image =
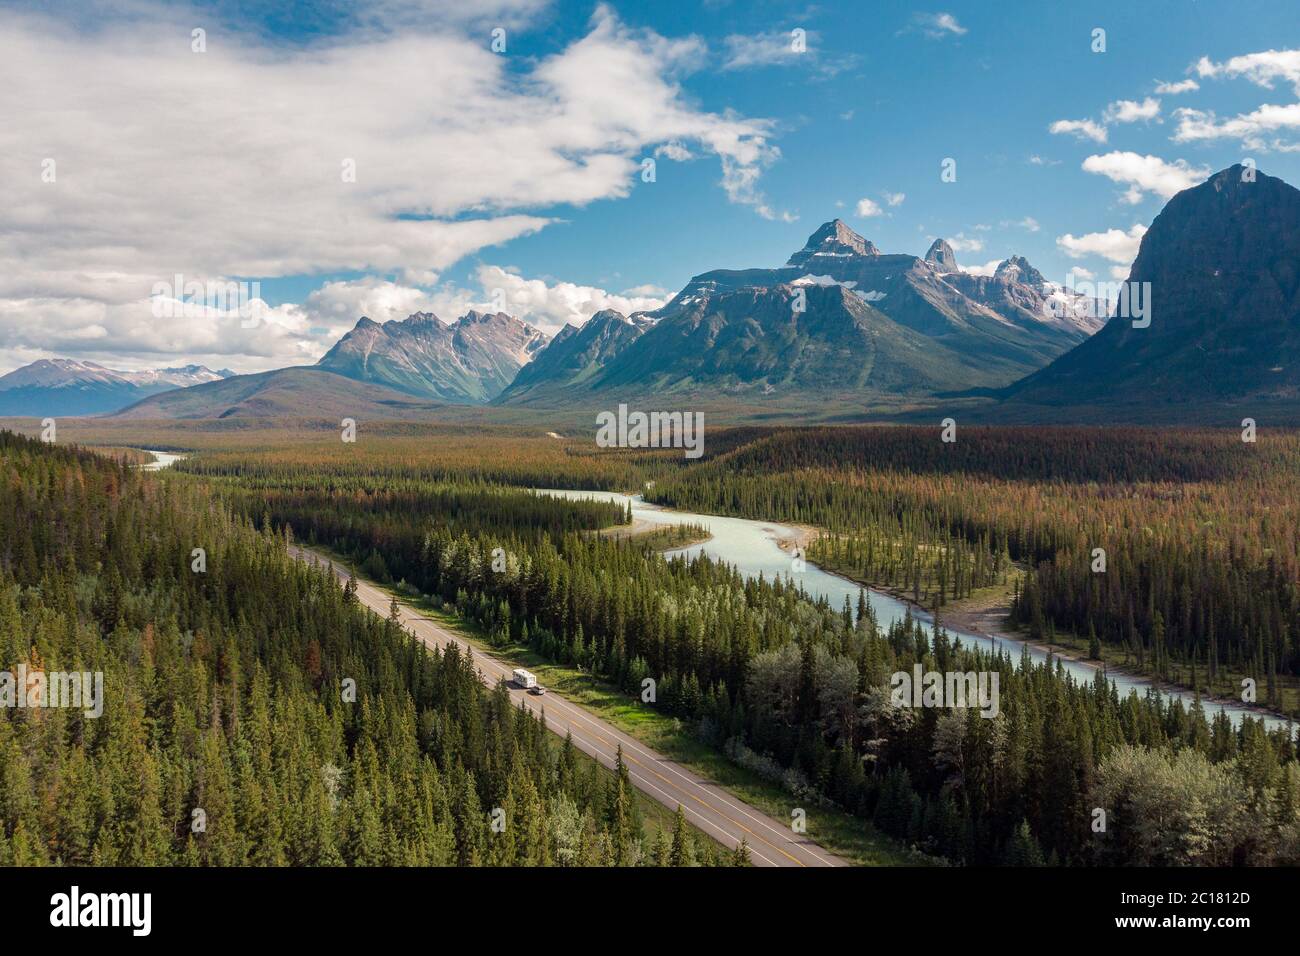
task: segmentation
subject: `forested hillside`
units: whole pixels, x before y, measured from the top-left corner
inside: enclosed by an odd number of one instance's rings
[[[731,759],[780,783],[802,805],[835,805],[922,849],[964,863],[1175,864],[1300,862],[1300,769],[1291,735],[1248,718],[1240,728],[1167,698],[1121,698],[1105,681],[1081,686],[1051,666],[975,653],[906,620],[881,634],[864,600],[854,610],[812,602],[787,582],[743,580],[734,570],[706,559],[669,561],[635,539],[611,540],[583,530],[590,519],[622,520],[617,508],[567,502],[560,510],[525,491],[417,478],[448,453],[441,448],[400,479],[394,459],[375,445],[346,465],[314,464],[308,455],[250,455],[257,478],[247,487],[233,451],[214,469],[197,460],[188,467],[236,499],[245,513],[348,554],[376,574],[469,618],[500,643],[521,641],[548,658],[594,672],[634,696],[648,676],[658,685],[656,706],[682,719]],[[987,720],[976,711],[894,707],[888,693],[890,674],[916,664],[938,671],[997,671],[1001,688],[1001,713]],[[731,486],[724,470],[701,465],[698,484],[672,484],[664,493],[759,495],[759,483]],[[352,476],[365,458],[383,478],[363,493]],[[1096,807],[1109,809],[1111,826],[1102,834],[1091,827]],[[820,497],[800,499],[855,513],[829,497],[830,475]],[[419,527],[400,528],[409,513],[423,516]],[[755,499],[737,497],[731,507],[752,506]],[[1009,535],[988,538],[1009,547]]]
[[[626,775],[599,770],[522,709],[512,708],[503,688],[486,689],[471,661],[453,649],[429,653],[394,624],[365,611],[329,575],[289,559],[284,537],[234,515],[208,489],[188,481],[159,481],[115,460],[0,433],[0,669],[103,671],[106,701],[98,719],[67,708],[0,709],[0,865],[371,865],[587,865],[716,862],[714,845],[692,836],[679,815],[676,831],[647,841]],[[195,571],[195,548],[203,548],[207,568]],[[492,828],[492,810],[500,808],[505,827]]]
[[[1003,580],[1009,561],[1021,562],[1030,569],[1025,587],[1012,601],[1012,615],[1035,639],[1053,633],[1093,636],[1127,664],[1192,686],[1238,696],[1242,675],[1256,679],[1261,702],[1300,711],[1282,696],[1282,683],[1300,678],[1300,475],[1300,435],[1282,431],[1260,432],[1255,443],[1243,442],[1238,431],[1163,431],[1151,429],[962,428],[955,443],[943,443],[938,428],[858,428],[789,430],[756,441],[691,470],[665,476],[648,495],[658,502],[692,510],[803,522],[834,532],[811,548],[809,556],[871,582],[898,588],[932,608]],[[1105,571],[1097,571],[1098,548],[1105,553]]]

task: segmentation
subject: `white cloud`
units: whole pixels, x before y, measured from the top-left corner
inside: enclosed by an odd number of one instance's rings
[[[978,252],[983,250],[984,246],[984,240],[976,237],[966,237],[963,232],[946,240],[954,252]]]
[[[653,154],[657,157],[664,156],[676,162],[685,162],[695,159],[694,154],[683,144],[677,141],[674,141],[657,146]]]
[[[645,297],[666,302],[671,296],[669,291],[660,286],[653,284],[643,284],[623,291],[623,296],[636,297]]]
[[[1126,232],[1115,227],[1104,232],[1086,234],[1077,237],[1068,233],[1055,239],[1058,247],[1072,258],[1082,258],[1088,256],[1098,256],[1117,264],[1128,265],[1135,258],[1142,238],[1148,228],[1140,224],[1135,224]]]
[[[645,288],[629,290],[627,294],[614,294],[599,288],[566,282],[548,283],[539,279],[530,279],[498,266],[480,266],[475,276],[489,302],[493,291],[499,289],[504,293],[505,311],[522,319],[551,334],[568,324],[580,325],[597,312],[611,308],[626,315],[634,312],[654,310],[664,305],[668,298],[661,289],[653,292]]]
[[[409,286],[376,277],[327,282],[300,302],[271,307],[258,299],[252,304],[259,321],[253,328],[243,328],[249,312],[184,304],[183,320],[155,320],[150,300],[106,304],[92,300],[60,298],[0,299],[0,331],[6,332],[0,352],[0,373],[38,359],[71,354],[115,367],[140,368],[195,362],[215,368],[225,364],[245,373],[314,362],[364,315],[377,322],[401,321],[416,312],[430,312],[450,323],[470,310],[491,311],[499,308],[553,335],[566,323],[580,325],[598,311],[611,308],[626,314],[657,309],[671,297],[659,286],[644,285],[618,293],[570,282],[529,279],[501,266],[482,265],[475,271],[477,290],[444,283],[431,290]]]
[[[900,206],[906,198],[904,193],[900,192],[893,192],[885,191],[882,194],[889,206],[894,207]]]
[[[790,32],[776,32],[756,35],[730,35],[725,38],[726,57],[721,68],[728,71],[759,67],[792,65],[809,53],[809,49],[797,50]]]
[[[1158,83],[1155,89],[1156,93],[1162,95],[1176,95],[1188,92],[1199,90],[1199,84],[1193,79],[1189,78],[1184,80],[1175,82],[1162,82]]]
[[[875,217],[883,214],[883,210],[879,204],[870,198],[863,198],[858,200],[856,207],[856,212],[859,217]]]
[[[910,26],[899,32],[918,31],[933,39],[941,39],[951,36],[960,36],[965,34],[969,31],[960,24],[955,16],[949,13],[920,13],[914,14]]]
[[[759,188],[762,172],[779,158],[771,121],[704,111],[676,79],[706,52],[698,38],[671,39],[627,26],[608,7],[598,6],[583,37],[538,60],[497,55],[453,16],[418,18],[415,0],[386,0],[370,11],[389,26],[306,46],[280,46],[209,26],[207,53],[191,53],[188,13],[135,2],[132,16],[100,23],[93,33],[73,33],[37,16],[0,11],[0,55],[9,78],[0,89],[0,178],[6,193],[0,212],[0,349],[31,348],[32,329],[45,329],[39,347],[72,349],[78,341],[168,355],[181,349],[271,361],[312,354],[319,344],[299,328],[307,312],[245,332],[216,316],[189,329],[161,328],[147,307],[151,285],[180,271],[192,279],[369,273],[397,275],[409,285],[430,284],[437,272],[472,253],[542,229],[552,221],[546,209],[626,196],[635,188],[665,188],[638,180],[640,159],[660,147],[669,158],[711,154],[720,164],[727,197],[777,219]],[[504,0],[487,9],[503,19],[536,7],[534,0]],[[51,159],[55,181],[41,179]]]
[[[1214,113],[1186,108],[1176,111],[1178,126],[1173,139],[1180,142],[1209,141],[1224,138],[1238,139],[1249,149],[1291,151],[1285,144],[1275,138],[1271,140],[1267,137],[1273,134],[1300,130],[1300,104],[1290,104],[1283,106],[1265,104],[1248,114],[1241,114],[1233,118],[1220,121]]]
[[[1032,233],[1038,232],[1041,228],[1039,222],[1031,216],[1027,216],[1018,221],[1008,220],[1000,220],[999,227],[1005,229],[1011,227],[1015,227],[1022,228]]]
[[[999,259],[994,259],[982,265],[960,265],[961,271],[971,275],[989,277],[993,276],[1003,260]]]
[[[1135,204],[1141,201],[1146,193],[1153,193],[1166,199],[1185,189],[1195,185],[1206,179],[1211,171],[1207,168],[1192,167],[1180,159],[1170,163],[1156,156],[1119,151],[1086,157],[1081,167],[1084,171],[1103,175],[1118,183],[1128,186],[1123,198],[1128,203]]]
[[[259,316],[255,328],[244,328],[245,318],[238,309],[186,306],[182,319],[155,319],[150,299],[115,304],[75,297],[0,298],[0,354],[38,357],[71,356],[112,366],[143,367],[197,362],[215,368],[228,363],[240,370],[260,370],[314,361],[334,339],[322,330],[315,332],[306,310],[292,305],[270,308],[258,299],[251,303]]]
[[[818,77],[828,78],[856,66],[860,60],[856,54],[839,54],[830,58],[822,56],[820,48],[820,35],[817,31],[803,30],[802,47],[797,46],[793,31],[781,31],[752,35],[731,34],[723,39],[725,51],[721,68],[723,72],[775,66],[801,66],[811,69]]]
[[[1072,134],[1081,139],[1088,139],[1098,143],[1105,143],[1107,139],[1107,131],[1105,127],[1090,119],[1081,120],[1059,120],[1052,123],[1049,127],[1049,132],[1056,134]]]
[[[1141,103],[1130,100],[1119,100],[1112,103],[1106,109],[1104,118],[1107,122],[1130,123],[1140,121],[1149,121],[1158,117],[1160,113],[1160,100],[1150,97],[1145,97]]]
[[[1091,270],[1085,267],[1077,265],[1071,265],[1070,276],[1074,279],[1089,281],[1095,279],[1095,273]],[[1070,281],[1066,283],[1073,289],[1074,281]]]
[[[1300,96],[1300,50],[1269,50],[1235,57],[1220,63],[1213,62],[1207,57],[1202,57],[1195,66],[1197,74],[1203,78],[1227,77],[1231,78],[1242,77],[1259,86],[1272,90],[1274,82],[1279,80],[1292,84],[1297,96]]]
[[[365,316],[380,323],[392,320],[401,320],[416,312],[433,312],[446,320],[462,314],[469,307],[448,309],[446,301],[420,288],[399,285],[391,281],[371,277],[358,280],[330,282],[311,292],[301,307],[315,327],[328,326],[332,334],[339,329],[350,329],[360,317]]]

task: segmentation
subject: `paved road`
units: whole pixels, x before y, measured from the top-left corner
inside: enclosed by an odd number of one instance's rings
[[[681,805],[689,822],[732,849],[746,838],[753,864],[761,866],[846,866],[850,864],[826,851],[805,836],[793,833],[789,823],[769,817],[683,766],[659,754],[580,707],[552,692],[536,697],[510,686],[511,699],[540,714],[544,711],[548,728],[561,736],[570,733],[575,746],[607,767],[614,767],[617,747],[621,744],[630,779],[637,788],[674,811]],[[400,605],[402,623],[426,646],[439,647],[452,643],[471,651],[484,681],[491,686],[511,676],[512,668],[474,649],[463,639],[406,605]],[[357,596],[363,604],[387,618],[392,597],[358,577]],[[325,557],[295,546],[290,551],[299,559],[327,562]],[[335,565],[335,573],[344,581],[349,573]]]

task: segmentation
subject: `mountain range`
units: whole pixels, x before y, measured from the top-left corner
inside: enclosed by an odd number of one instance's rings
[[[1128,312],[1109,318],[1110,305],[1052,283],[1022,256],[1011,256],[987,276],[961,269],[950,243],[936,238],[924,256],[885,253],[838,219],[822,224],[782,267],[708,271],[694,277],[661,309],[644,313],[598,312],[581,326],[566,325],[553,338],[507,314],[471,312],[449,324],[426,312],[381,324],[364,317],[315,365],[240,377],[195,366],[132,374],[65,360],[42,361],[0,378],[0,414],[88,414],[136,401],[118,414],[136,419],[362,415],[411,419],[456,404],[555,410],[670,394],[675,402],[716,400],[779,409],[797,397],[826,409],[922,405],[967,399],[1014,418],[1033,408],[1050,419],[1067,407],[1097,409],[1099,419],[1134,406],[1182,409],[1247,400],[1300,401],[1300,192],[1278,179],[1236,165],[1173,197],[1142,238],[1127,286],[1140,289],[1150,322],[1135,322]]]
[[[195,365],[138,371],[125,371],[110,369],[96,363],[62,359],[36,361],[0,377],[0,416],[68,416],[91,415],[118,409],[157,393],[223,380],[235,374],[227,369],[215,372],[203,366]]]
[[[561,404],[613,389],[625,394],[721,392],[742,397],[836,392],[898,397],[1008,384],[1039,368],[1092,334],[1104,322],[1105,306],[1050,284],[1022,258],[1005,260],[991,278],[961,272],[950,245],[937,239],[925,257],[885,254],[839,219],[823,224],[781,269],[715,270],[696,276],[662,309],[629,317],[603,312],[574,333],[561,332],[526,371],[495,400],[495,404]]]

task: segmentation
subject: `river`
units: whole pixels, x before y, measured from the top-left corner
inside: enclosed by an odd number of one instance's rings
[[[631,506],[633,519],[660,525],[693,524],[705,527],[712,537],[705,542],[665,552],[668,557],[679,555],[692,557],[703,554],[732,565],[748,579],[762,574],[768,581],[778,576],[791,578],[813,597],[824,597],[838,610],[847,596],[854,607],[861,586],[845,577],[830,573],[805,560],[803,570],[795,572],[791,554],[780,547],[780,543],[795,540],[799,534],[794,528],[774,522],[684,512],[645,502],[640,495],[631,496],[615,492],[537,489],[539,493],[575,500],[603,500]],[[948,634],[968,645],[1010,652],[1016,661],[1026,645],[1031,659],[1039,664],[1049,656],[1043,648],[1010,638],[993,639],[944,625]],[[891,595],[868,588],[867,596],[882,630],[908,614],[909,604]],[[1285,719],[1230,704],[1202,701],[1208,717],[1224,710],[1236,726],[1244,715],[1263,716],[1269,728],[1289,726]],[[1145,694],[1153,685],[1148,679],[1125,674],[1109,673],[1107,678],[1116,686],[1121,696],[1131,693]],[[1055,658],[1079,682],[1094,681],[1098,668],[1091,663]],[[186,456],[151,450],[156,460],[141,467],[151,471],[164,469]],[[1177,696],[1189,707],[1195,698],[1189,691],[1161,689],[1166,696]],[[928,612],[911,607],[912,618],[928,623],[934,620]]]
[[[157,471],[171,466],[176,462],[185,458],[185,455],[169,453],[160,451],[146,450],[146,453],[155,456],[155,460],[144,464],[140,466],[142,470],[149,471]]]
[[[610,492],[539,489],[541,493],[567,498],[612,501],[624,506],[631,502],[633,520],[668,525],[688,523],[704,526],[712,536],[707,542],[665,552],[665,556],[705,554],[735,566],[747,579],[762,574],[768,581],[778,576],[791,578],[811,596],[827,598],[834,609],[842,607],[847,596],[855,608],[860,585],[844,577],[824,571],[809,562],[797,574],[793,569],[792,555],[779,544],[797,539],[796,529],[774,522],[682,512],[645,502],[641,497]],[[1010,638],[996,640],[944,625],[946,632],[964,644],[1007,651],[1018,661],[1022,648],[1028,646],[1030,658],[1040,664],[1049,656],[1043,648]],[[868,589],[867,596],[882,630],[906,615],[910,605],[888,594]],[[1209,717],[1223,709],[1237,726],[1245,714],[1264,716],[1269,727],[1286,727],[1287,720],[1242,707],[1202,700],[1202,705]],[[1153,685],[1148,679],[1111,672],[1107,676],[1122,696],[1134,692],[1144,695]],[[1056,658],[1068,672],[1081,682],[1094,680],[1099,668],[1089,663]],[[1193,693],[1163,688],[1164,695],[1180,697],[1188,707],[1194,700]],[[912,618],[929,623],[934,619],[930,613],[911,607]]]

